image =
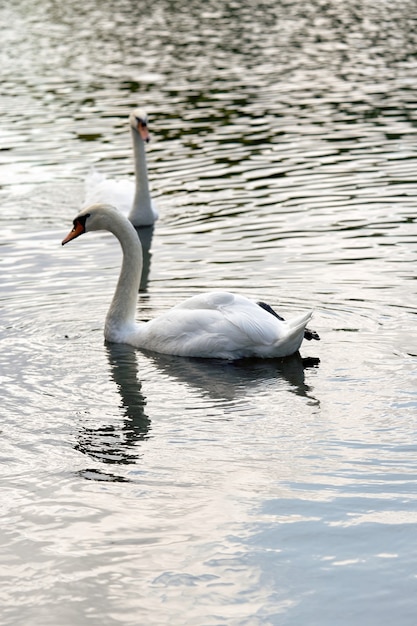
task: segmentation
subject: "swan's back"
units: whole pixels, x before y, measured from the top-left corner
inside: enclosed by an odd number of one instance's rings
[[[104,203],[112,205],[118,208],[122,213],[127,214],[131,210],[135,189],[135,185],[133,181],[126,179],[116,180],[108,178],[102,173],[92,169],[86,177],[85,186],[85,193],[83,209],[91,205]]]

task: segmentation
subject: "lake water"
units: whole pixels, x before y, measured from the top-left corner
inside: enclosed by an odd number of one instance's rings
[[[0,3],[1,69],[0,99],[1,341],[1,624],[5,626],[220,626],[415,626],[417,610],[417,339],[416,326],[417,18],[414,0],[349,0],[181,1],[18,0]],[[85,177],[92,166],[114,177],[132,177],[133,167],[127,116],[136,104],[148,110],[152,140],[147,149],[150,183],[160,214],[150,245],[150,266],[138,300],[138,318],[147,319],[200,291],[221,288],[264,300],[288,317],[312,308],[320,342],[304,342],[300,356],[283,361],[232,363],[166,357],[103,343],[103,323],[120,265],[120,249],[110,234],[90,234],[63,248],[61,243],[82,203]]]

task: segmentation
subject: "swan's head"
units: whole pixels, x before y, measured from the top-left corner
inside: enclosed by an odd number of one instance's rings
[[[110,205],[102,204],[95,204],[83,209],[73,221],[73,227],[72,229],[62,242],[63,245],[85,233],[91,231],[104,230],[113,231],[113,224],[117,221],[125,219],[116,208]]]
[[[132,129],[137,132],[141,138],[145,142],[149,142],[150,136],[148,130],[148,118],[146,112],[140,108],[135,108],[131,113],[129,118]]]

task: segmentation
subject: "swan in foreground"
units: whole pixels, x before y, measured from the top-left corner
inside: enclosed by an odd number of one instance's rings
[[[73,229],[62,242],[62,246],[85,232],[103,230],[112,232],[120,242],[123,253],[122,267],[112,302],[106,317],[104,335],[109,342],[126,344],[160,353],[189,357],[219,358],[232,360],[248,357],[272,358],[289,356],[297,352],[304,337],[319,339],[317,334],[305,328],[313,313],[309,312],[286,321],[275,314],[269,306],[228,292],[215,291],[191,297],[153,320],[139,323],[135,322],[138,291],[142,268],[142,253],[140,241],[132,224],[116,209],[110,205],[98,204],[85,209],[73,220]]]
[[[134,226],[139,227],[152,225],[158,218],[158,213],[150,196],[146,159],[145,145],[150,139],[148,128],[148,120],[146,112],[142,109],[136,108],[130,113],[129,120],[133,144],[135,171],[135,182],[128,180],[113,180],[94,170],[88,176],[86,182],[86,193],[84,207],[97,203],[105,202],[113,205],[126,214]]]

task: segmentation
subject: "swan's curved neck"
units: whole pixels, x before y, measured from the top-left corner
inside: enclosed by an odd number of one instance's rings
[[[105,337],[109,340],[115,340],[118,334],[122,331],[135,324],[135,320],[138,294],[143,265],[142,252],[142,248],[137,234],[133,226],[128,222],[114,220],[108,229],[116,236],[120,243],[122,248],[123,256],[122,266],[114,295],[108,312],[106,317],[105,330]]]
[[[151,201],[148,179],[145,145],[138,132],[132,128],[131,131],[133,144],[135,173],[135,192],[133,204],[128,218],[135,224],[135,216],[140,210],[141,220],[141,224],[148,222],[152,224],[154,220]]]

